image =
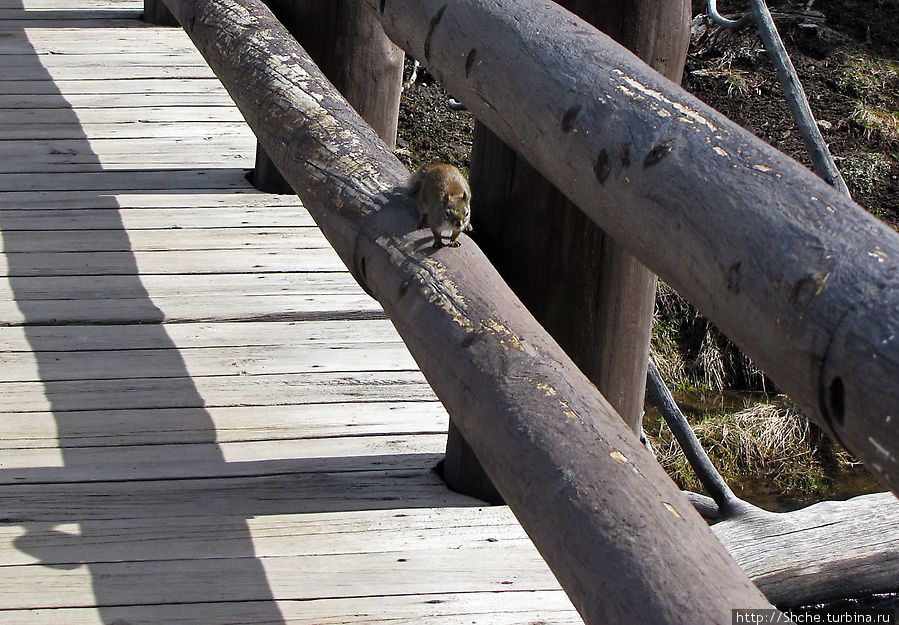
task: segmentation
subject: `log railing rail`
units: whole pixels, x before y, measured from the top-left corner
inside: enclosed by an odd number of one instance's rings
[[[526,159],[627,250],[681,292],[752,356],[812,419],[832,431],[894,491],[899,490],[899,435],[893,421],[899,386],[892,383],[899,363],[899,237],[809,172],[679,89],[592,27],[551,2],[514,0],[382,0],[369,3],[394,43],[421,60],[477,118]],[[409,173],[328,82],[260,0],[164,0],[233,97],[264,148],[362,286],[380,301],[453,419],[587,622],[730,622],[732,608],[760,608],[769,605],[623,421],[520,304],[470,238],[461,247],[432,251],[428,237],[414,230],[416,209],[403,189]]]

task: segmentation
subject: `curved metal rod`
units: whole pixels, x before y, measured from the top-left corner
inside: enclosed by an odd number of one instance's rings
[[[752,7],[752,15],[759,28],[760,35],[773,64],[797,126],[813,163],[816,174],[847,197],[851,197],[847,186],[830,152],[814,117],[799,78],[781,39],[769,10],[764,0],[750,0]]]
[[[708,0],[708,14],[714,22],[725,28],[736,30],[744,27],[753,21],[753,16],[750,11],[737,20],[732,20],[723,16],[718,12],[717,5],[717,0]]]
[[[678,407],[664,381],[655,363],[650,359],[648,363],[647,380],[647,390],[650,402],[658,408],[682,449],[688,461],[705,489],[711,496],[718,508],[719,516],[724,517],[730,516],[735,510],[746,506],[745,502],[735,495],[709,458],[685,417]]]

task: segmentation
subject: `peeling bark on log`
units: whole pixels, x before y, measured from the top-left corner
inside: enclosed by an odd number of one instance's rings
[[[899,383],[899,236],[810,172],[649,69],[642,62],[584,22],[550,2],[463,0],[448,5],[443,0],[368,1],[379,8],[386,33],[413,56],[425,60],[437,79],[479,119],[557,187],[622,246],[694,304],[754,360],[803,411],[862,459],[880,481],[899,493]]]
[[[782,607],[805,605],[850,597],[899,591],[899,502],[890,492],[857,497],[846,501],[827,501],[790,513],[769,513],[756,508],[754,512],[741,514],[712,526],[713,531],[772,603]]]
[[[165,0],[231,94],[265,148],[300,195],[318,224],[360,283],[379,299],[431,384],[473,446],[497,486],[588,623],[730,623],[732,607],[763,608],[769,605],[717,540],[689,503],[604,399],[524,309],[473,242],[464,236],[462,247],[432,250],[429,233],[414,230],[417,217],[413,202],[403,190],[409,173],[331,86],[258,0]]]

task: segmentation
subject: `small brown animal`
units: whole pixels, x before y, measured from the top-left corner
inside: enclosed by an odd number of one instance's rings
[[[470,205],[471,193],[469,185],[459,170],[450,164],[424,164],[414,173],[410,181],[411,190],[418,193],[419,220],[416,227],[420,229],[428,225],[433,235],[433,248],[444,247],[441,234],[444,229],[453,230],[448,245],[455,248],[460,245],[459,236],[462,231],[471,231],[470,218]]]

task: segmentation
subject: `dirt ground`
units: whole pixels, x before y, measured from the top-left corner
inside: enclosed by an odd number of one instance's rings
[[[795,5],[771,2],[777,24],[807,94],[814,114],[856,202],[899,230],[899,0],[807,0]],[[809,166],[810,162],[762,43],[753,27],[734,33],[705,28],[701,20],[694,20],[694,33],[683,84],[686,89],[772,145]],[[469,112],[450,110],[445,93],[424,68],[419,74],[419,80],[403,94],[398,137],[401,156],[411,168],[424,161],[441,160],[467,168],[474,122]],[[724,15],[746,10],[747,2],[720,1],[719,9]],[[705,0],[693,0],[693,15],[704,13]]]

